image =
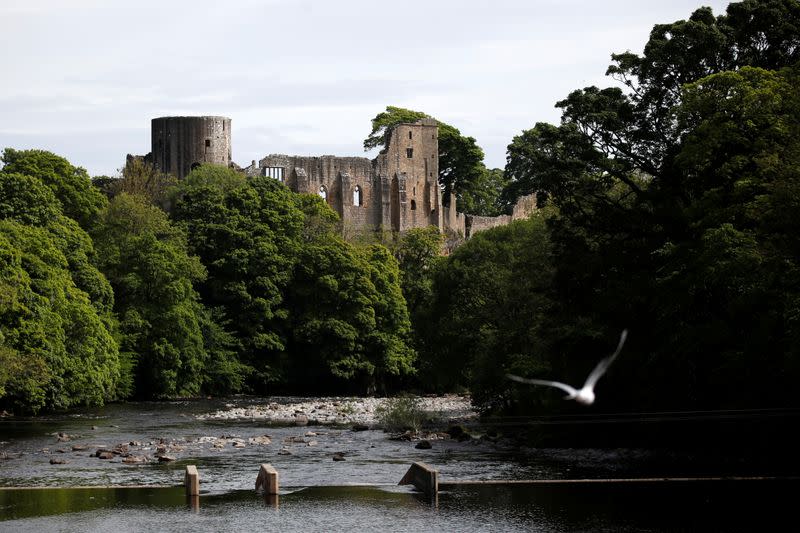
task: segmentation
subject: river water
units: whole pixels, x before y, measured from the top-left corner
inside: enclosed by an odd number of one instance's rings
[[[497,480],[642,477],[698,474],[697,463],[707,464],[709,459],[672,451],[628,448],[578,449],[522,449],[502,440],[478,438],[487,430],[471,420],[467,423],[476,438],[465,441],[431,436],[431,449],[417,449],[415,441],[395,440],[378,428],[354,432],[349,425],[275,425],[266,420],[213,418],[210,414],[289,399],[240,398],[224,400],[130,403],[56,416],[0,420],[0,488],[0,531],[238,531],[266,527],[280,531],[421,530],[467,531],[682,530],[738,530],[775,521],[791,508],[788,497],[799,488],[795,480],[729,481],[567,485],[462,487],[443,492],[435,504],[398,482],[413,461],[421,461],[438,468],[441,480]],[[261,463],[271,463],[280,473],[281,494],[277,501],[266,501],[252,490]],[[180,486],[186,464],[198,465],[202,494],[199,503],[187,502]],[[150,457],[147,464],[125,464],[120,454],[104,460],[96,456],[97,449],[109,450],[124,444],[129,455]],[[763,474],[734,461],[723,474]],[[175,461],[159,462],[153,459],[159,447]],[[465,413],[441,413],[444,418]],[[133,488],[142,485],[163,487]]]

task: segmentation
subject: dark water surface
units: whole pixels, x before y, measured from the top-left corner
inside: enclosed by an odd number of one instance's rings
[[[0,420],[0,488],[0,531],[241,531],[261,529],[288,531],[509,531],[756,531],[787,517],[800,484],[794,480],[684,482],[461,487],[445,491],[433,505],[407,487],[396,486],[412,461],[423,461],[440,470],[440,480],[488,480],[757,475],[785,477],[795,472],[774,459],[762,464],[757,458],[726,454],[724,449],[698,451],[625,448],[523,448],[477,439],[466,442],[434,439],[432,450],[415,449],[413,442],[391,440],[380,430],[354,431],[347,427],[277,427],[253,420],[198,420],[195,416],[224,408],[226,404],[245,405],[267,400],[241,399],[127,404],[50,417]],[[176,462],[125,465],[119,457],[105,461],[94,456],[95,449],[128,443],[132,454],[153,456],[162,441]],[[271,463],[280,473],[281,494],[276,502],[266,501],[252,491],[260,463]],[[202,493],[197,506],[187,501],[180,486],[187,463],[199,466]],[[271,445],[248,444],[234,449],[229,438],[247,439],[270,435]],[[229,437],[225,448],[213,447],[220,437]],[[70,435],[69,442],[57,442],[58,432]],[[333,461],[333,453],[344,453],[346,461]],[[135,485],[157,485],[165,488],[131,488]],[[49,464],[52,458],[64,460],[66,464]],[[99,488],[105,485],[122,485],[128,488]]]
[[[181,488],[149,489],[66,489],[0,490],[0,531],[253,531],[263,529],[273,531],[671,531],[767,531],[790,519],[790,510],[798,484],[785,481],[681,482],[605,486],[589,485],[533,487],[521,485],[461,488],[441,493],[435,504],[406,489],[390,487],[311,487],[284,494],[270,501],[248,490],[201,496],[194,506],[186,500]]]

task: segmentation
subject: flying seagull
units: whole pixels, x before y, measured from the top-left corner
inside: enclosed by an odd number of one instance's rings
[[[569,394],[564,399],[572,400],[585,405],[591,405],[595,400],[594,388],[597,382],[603,375],[620,352],[627,338],[628,330],[626,329],[622,331],[618,345],[615,351],[609,356],[601,360],[592,371],[587,378],[583,386],[580,390],[574,388],[569,385],[560,382],[545,380],[524,378],[511,374],[506,374],[507,378],[521,383],[550,386],[560,388]]]

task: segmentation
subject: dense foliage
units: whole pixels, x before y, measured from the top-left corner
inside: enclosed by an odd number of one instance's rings
[[[188,255],[185,236],[172,225],[163,211],[145,202],[143,198],[123,193],[114,197],[102,214],[95,235],[100,267],[113,287],[116,299],[115,310],[120,320],[121,350],[134,382],[124,383],[123,392],[143,397],[196,394],[200,391],[206,357],[201,326],[203,310],[192,284],[205,278],[205,270],[197,258]]]
[[[396,259],[381,245],[357,246],[347,242],[337,233],[338,217],[319,197],[293,194],[283,185],[269,178],[245,179],[243,175],[224,167],[200,166],[166,196],[162,180],[134,163],[119,181],[101,183],[113,198],[109,201],[90,186],[88,178],[63,159],[47,152],[6,150],[9,160],[0,175],[0,403],[19,411],[32,411],[101,403],[121,397],[154,398],[247,391],[266,393],[282,390],[316,390],[360,392],[383,390],[414,372],[415,351],[411,347],[411,327]],[[85,221],[87,233],[66,212]],[[171,216],[161,209],[163,205],[173,205]]]
[[[179,185],[174,202],[174,218],[187,230],[190,251],[198,255],[208,270],[208,278],[197,286],[204,302],[220,310],[238,344],[238,359],[253,369],[249,379],[252,390],[265,391],[281,386],[306,390],[321,389],[366,391],[385,386],[385,378],[411,373],[414,352],[408,347],[410,324],[401,291],[397,264],[382,245],[360,248],[344,241],[335,231],[338,216],[317,196],[295,195],[279,182],[263,177],[248,179],[228,168],[200,166]]]
[[[561,125],[539,124],[515,137],[508,150],[506,201],[512,202],[518,195],[537,192],[540,201],[554,207],[547,219],[553,274],[547,315],[530,314],[538,339],[522,349],[522,358],[531,368],[522,374],[580,384],[598,359],[611,350],[622,327],[632,331],[622,356],[602,382],[598,405],[619,409],[778,407],[797,405],[791,386],[800,376],[800,345],[798,341],[798,202],[800,107],[798,60],[800,56],[800,4],[795,0],[748,0],[730,5],[726,14],[715,17],[707,7],[696,10],[688,20],[655,26],[641,56],[629,52],[615,55],[608,71],[623,87],[581,89],[557,104],[562,110]],[[473,370],[464,379],[489,381],[499,372],[516,371],[514,361],[503,361],[515,348],[503,346],[495,352],[503,368],[478,369],[485,352],[481,343],[492,339],[495,321],[469,313],[462,335],[487,327],[490,331],[461,346]],[[477,398],[488,408],[522,392],[543,401],[559,396],[558,391],[507,384],[494,390],[481,388]],[[522,338],[527,326],[505,323],[504,340]],[[444,268],[444,279],[459,271],[460,249]],[[481,254],[470,263],[474,269],[494,265],[491,254]],[[444,282],[436,301],[447,301],[455,286]],[[539,276],[541,271],[521,269],[514,283]],[[457,301],[436,312],[457,313],[465,304]],[[501,241],[505,230],[488,232],[484,238]],[[528,245],[517,247],[511,257],[527,252]]]
[[[3,403],[25,410],[36,411],[44,407],[61,408],[82,405],[97,405],[116,397],[121,371],[117,344],[114,339],[113,295],[110,285],[92,263],[94,252],[92,241],[74,220],[62,215],[62,203],[48,184],[58,183],[57,192],[68,191],[73,205],[99,205],[94,200],[83,202],[75,191],[88,190],[77,182],[85,178],[61,158],[39,151],[18,152],[6,151],[4,157],[11,153],[13,161],[0,171],[0,355],[3,365],[0,380]],[[43,178],[17,173],[22,168],[36,173],[41,161],[48,161]]]
[[[443,238],[436,228],[416,229],[392,238],[391,249],[375,244],[355,244],[343,239],[336,213],[318,196],[294,194],[275,179],[245,176],[225,167],[200,166],[179,184],[132,159],[120,179],[100,179],[94,188],[84,170],[47,151],[6,149],[0,174],[0,407],[23,411],[91,405],[133,396],[147,398],[240,392],[382,392],[408,386],[437,391],[467,388],[485,411],[552,412],[572,408],[555,389],[523,386],[505,379],[507,373],[581,383],[598,359],[612,350],[623,327],[631,332],[622,354],[598,387],[597,408],[613,410],[796,407],[793,385],[800,379],[800,42],[800,4],[795,0],[744,0],[716,18],[708,7],[696,10],[688,20],[655,26],[642,54],[616,54],[608,71],[619,86],[576,90],[556,105],[563,111],[560,125],[540,123],[511,140],[505,171],[487,170],[475,140],[440,122],[440,185],[445,195],[455,190],[461,210],[492,215],[524,194],[536,193],[542,208],[531,218],[479,233],[448,256],[442,256]],[[365,148],[385,146],[392,126],[428,116],[423,113],[391,106],[374,118]]]

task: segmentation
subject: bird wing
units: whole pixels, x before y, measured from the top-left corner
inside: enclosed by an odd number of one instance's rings
[[[620,352],[627,338],[628,330],[626,329],[622,331],[618,345],[615,351],[609,356],[601,360],[592,371],[585,381],[584,388],[589,387],[593,389],[597,382],[607,370],[608,368]]]
[[[573,397],[577,395],[578,391],[574,388],[566,384],[559,382],[544,380],[523,378],[512,374],[506,374],[506,378],[522,383],[529,384],[550,386],[559,388],[563,390]]]

